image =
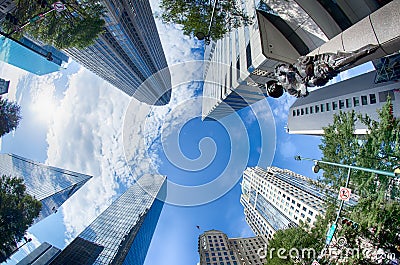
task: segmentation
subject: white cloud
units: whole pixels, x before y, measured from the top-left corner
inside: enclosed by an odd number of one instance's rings
[[[272,105],[272,110],[274,114],[275,118],[279,119],[280,121],[285,122],[287,121],[289,109],[291,106],[296,100],[296,98],[286,93],[284,93],[280,98],[276,99],[271,99],[274,100],[274,101]]]
[[[157,138],[164,118],[178,104],[184,99],[194,95],[194,88],[186,86],[175,88],[172,93],[171,103],[166,106],[152,108],[134,99],[130,100],[126,95],[82,67],[79,72],[69,77],[69,87],[54,114],[54,118],[49,124],[49,131],[47,135],[48,149],[46,163],[79,172],[95,176],[64,204],[63,209],[64,222],[67,230],[67,241],[72,239],[109,205],[116,194],[120,184],[128,186],[132,184],[134,176],[140,176],[145,173],[153,173],[157,168],[152,165],[151,161],[159,158],[152,154],[148,154],[144,138],[151,133]],[[160,34],[169,65],[183,61],[190,61],[195,59],[196,55],[192,54],[191,47],[195,47],[194,42],[186,37],[174,26],[162,25],[158,22]],[[172,79],[175,84],[181,82],[177,77],[183,74],[191,80],[193,75],[198,73],[199,64],[182,66],[172,70]],[[128,169],[125,159],[123,141],[123,125],[129,128],[128,133],[124,136],[124,140],[129,141],[129,157],[132,173]],[[130,108],[134,111],[129,116],[125,117],[125,110]],[[157,117],[150,122],[146,115],[153,115]]]
[[[47,153],[48,157],[46,163],[63,168],[92,175],[94,177],[63,205],[64,222],[67,230],[68,239],[72,238],[85,227],[103,210],[110,204],[118,186],[115,175],[129,175],[124,162],[121,134],[122,121],[129,98],[121,92],[83,68],[79,72],[71,76],[69,80],[69,86],[54,115],[54,119],[49,124],[49,130],[47,135],[48,149]]]
[[[29,73],[14,66],[7,64],[3,62],[0,62],[0,78],[2,78],[6,80],[10,80],[9,92],[2,96],[10,100],[16,101],[17,100],[16,96],[17,86],[23,78],[28,76],[30,74]]]

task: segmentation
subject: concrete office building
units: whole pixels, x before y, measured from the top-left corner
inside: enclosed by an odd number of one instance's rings
[[[202,119],[219,119],[250,105],[266,97],[265,84],[274,78],[274,68],[281,63],[294,63],[299,56],[306,55],[315,50],[326,42],[384,5],[388,1],[363,0],[321,1],[315,0],[267,0],[263,1],[246,1],[246,9],[248,14],[256,17],[254,24],[248,27],[243,27],[229,33],[222,39],[207,46],[204,57],[205,61],[204,79]],[[332,48],[334,53],[341,48]]]
[[[158,175],[146,175],[142,177],[114,202],[102,213],[61,252],[51,264],[52,265],[77,264],[75,265],[106,264],[142,265],[144,261],[163,206],[166,195],[166,178]]]
[[[300,220],[311,225],[315,222],[316,216],[325,213],[323,206],[324,202],[324,194],[312,185],[312,180],[289,170],[272,167],[265,169],[258,167],[249,167],[243,172],[242,189],[242,193],[240,201],[244,208],[245,219],[256,236],[263,236],[267,240],[271,239],[274,233],[278,230],[296,226],[299,224]]]
[[[226,234],[217,230],[212,230],[204,232],[200,237],[199,235],[198,250],[200,257],[200,265],[237,265],[248,264],[261,265],[265,264],[265,260],[262,260],[258,254],[258,250],[265,247],[265,242],[262,237],[240,238],[228,238]]]
[[[46,242],[44,242],[19,262],[18,261],[17,265],[49,265],[52,260],[61,252],[61,250],[57,248]]]
[[[374,62],[379,67],[377,71],[373,71],[332,85],[321,88],[310,93],[308,97],[298,99],[291,107],[289,111],[287,131],[291,134],[320,135],[324,135],[323,128],[333,123],[333,116],[340,113],[353,110],[357,113],[368,114],[373,120],[378,120],[378,115],[377,110],[382,108],[386,102],[389,95],[391,99],[393,107],[393,113],[395,117],[400,118],[400,86],[397,80],[400,78],[400,72],[397,64],[392,64],[396,67],[389,70],[386,63]],[[355,134],[366,134],[367,130],[366,126],[357,121],[355,125]],[[394,62],[400,62],[398,54],[395,59]]]
[[[96,40],[94,44],[84,49],[73,48],[65,50],[68,55],[91,71],[127,94],[134,97],[140,101],[152,105],[164,105],[169,102],[171,93],[171,84],[170,75],[165,57],[158,34],[150,5],[148,0],[138,1],[124,0],[120,1],[112,0],[102,0],[101,2],[106,7],[107,13],[105,17],[106,25],[104,29],[104,33]]]
[[[56,212],[61,205],[86,183],[92,176],[82,174],[62,169],[41,164],[13,154],[0,154],[0,175],[4,175],[16,177],[24,179],[24,183],[26,187],[26,192],[37,199],[42,203],[42,208],[39,217],[35,218],[35,223]]]

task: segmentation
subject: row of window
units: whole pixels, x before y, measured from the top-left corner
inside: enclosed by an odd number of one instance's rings
[[[375,94],[369,94],[369,96],[365,95],[361,96],[361,103],[360,101],[360,97],[346,98],[348,99],[324,103],[313,106],[303,108],[299,109],[293,110],[292,115],[294,116],[298,116],[316,113],[340,109],[356,107],[360,106],[360,102],[362,106],[370,104],[375,104],[377,103],[376,96]]]

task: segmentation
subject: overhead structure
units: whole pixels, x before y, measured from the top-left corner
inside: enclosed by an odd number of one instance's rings
[[[348,52],[357,50],[368,45],[377,45],[378,49],[369,55],[357,60],[352,66],[358,65],[367,61],[385,56],[399,50],[400,46],[399,40],[400,32],[398,22],[400,1],[349,0],[339,0],[335,1],[327,0],[263,0],[251,7],[251,3],[246,3],[250,15],[253,9],[257,20],[254,25],[240,28],[230,33],[224,38],[208,46],[205,53],[205,61],[202,118],[217,120],[265,98],[268,94],[265,85],[277,79],[274,72],[277,66],[283,63],[288,64],[293,64],[302,56],[319,56],[326,53]]]

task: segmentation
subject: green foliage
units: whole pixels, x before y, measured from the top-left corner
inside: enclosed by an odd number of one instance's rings
[[[204,0],[161,0],[160,6],[162,10],[161,18],[164,23],[172,23],[182,25],[184,34],[189,36],[193,36],[200,32],[207,34],[212,15],[214,5],[214,1]],[[253,18],[246,13],[240,1],[224,0],[217,0],[217,1],[211,27],[210,34],[211,39],[216,40],[220,39],[228,32],[243,25],[251,25],[253,22]]]
[[[391,112],[391,102],[389,98],[387,102],[378,112],[379,120],[373,120],[366,115],[357,115],[353,112],[339,114],[334,116],[334,123],[323,129],[325,133],[320,148],[323,154],[323,160],[344,164],[393,172],[394,168],[400,164],[400,123]],[[345,236],[348,242],[348,247],[356,248],[360,246],[360,238],[367,239],[370,244],[389,250],[394,249],[391,253],[395,253],[395,246],[400,244],[400,240],[398,234],[400,230],[400,218],[399,187],[391,177],[363,171],[352,170],[349,185],[353,192],[358,194],[360,198],[355,206],[346,208],[341,214],[359,223],[360,227],[358,231],[345,227],[338,234]],[[347,175],[347,169],[325,165],[320,165],[324,171],[322,182],[331,189],[338,190],[340,186],[344,186]],[[368,129],[368,133],[362,137],[354,134],[355,123],[364,124]],[[358,260],[355,264],[362,264],[366,260]],[[331,205],[337,204],[336,200],[330,200]]]
[[[20,120],[21,120],[20,110],[20,106],[18,105],[14,102],[10,102],[6,99],[4,99],[0,98],[0,137],[10,132],[15,129],[18,125]]]
[[[26,231],[33,222],[34,218],[38,217],[42,206],[41,203],[26,193],[26,188],[22,181],[24,180],[14,177],[10,177],[3,175],[0,179],[0,253],[11,253],[17,242],[21,241]]]
[[[284,265],[295,264],[299,259],[307,264],[312,262],[315,257],[319,255],[317,252],[321,250],[323,246],[323,242],[322,238],[315,237],[314,232],[310,231],[311,232],[306,231],[306,227],[300,226],[299,227],[286,229],[287,230],[280,230],[275,233],[273,238],[268,242],[267,261],[267,265]]]
[[[66,10],[59,12],[53,11],[46,15],[44,19],[34,22],[23,28],[21,32],[16,32],[13,37],[18,39],[23,35],[27,35],[46,43],[54,46],[60,49],[64,49],[73,47],[81,49],[93,44],[95,39],[103,32],[105,24],[103,17],[105,9],[99,1],[87,0],[73,1],[75,0],[65,0]],[[50,4],[43,9],[36,1],[20,0],[16,2],[18,7],[13,15],[19,19],[19,27],[30,19],[51,9]],[[10,32],[15,28],[11,23],[5,22],[2,27]]]

